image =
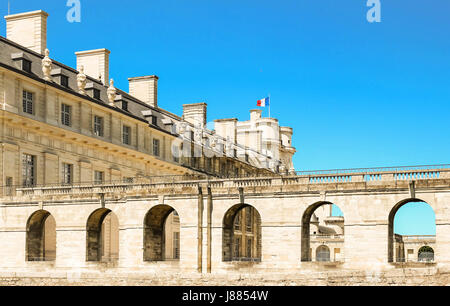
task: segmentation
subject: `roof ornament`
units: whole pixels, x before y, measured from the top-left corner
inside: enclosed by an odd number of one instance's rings
[[[107,91],[106,92],[108,95],[109,105],[114,106],[114,101],[116,98],[116,88],[114,86],[114,81],[112,78],[110,82],[109,81],[109,86]]]
[[[79,93],[85,95],[86,93],[85,89],[86,85],[86,80],[87,78],[85,74],[84,73],[84,67],[82,64],[80,67],[79,73],[77,76],[77,82]]]
[[[107,94],[110,106],[114,106],[114,102],[116,97],[116,88],[114,86],[114,81],[112,78],[110,81],[110,85],[108,89],[107,90]]]
[[[44,75],[44,79],[47,81],[51,81],[51,77],[52,61],[49,57],[49,50],[47,49],[45,49],[45,56],[42,60],[42,70]]]

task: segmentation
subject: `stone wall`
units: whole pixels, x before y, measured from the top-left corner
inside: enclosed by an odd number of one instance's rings
[[[450,284],[450,271],[430,266],[430,268],[400,268],[389,271],[378,272],[354,271],[314,272],[290,274],[283,274],[273,273],[265,275],[255,274],[203,274],[193,273],[171,274],[145,274],[137,272],[124,273],[84,272],[62,272],[40,273],[0,272],[0,286],[87,286],[91,285],[114,286],[312,286],[366,286],[409,285],[442,286]]]

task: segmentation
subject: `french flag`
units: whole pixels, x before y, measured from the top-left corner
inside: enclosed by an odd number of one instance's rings
[[[257,106],[262,107],[269,106],[270,100],[270,98],[268,97],[257,101]]]

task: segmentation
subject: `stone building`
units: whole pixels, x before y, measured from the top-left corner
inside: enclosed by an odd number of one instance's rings
[[[136,183],[149,181],[169,176],[175,180],[190,177],[232,177],[268,175],[293,171],[292,157],[295,151],[291,144],[293,130],[287,127],[279,128],[277,118],[261,118],[261,111],[251,111],[251,121],[237,124],[233,131],[225,130],[225,126],[219,119],[213,131],[206,129],[207,103],[184,104],[181,118],[158,106],[158,77],[154,75],[129,78],[129,93],[115,88],[109,73],[109,50],[101,49],[75,52],[77,59],[76,70],[50,58],[47,46],[47,13],[41,11],[5,16],[7,24],[7,38],[0,37],[1,52],[0,59],[0,102],[2,106],[2,117],[1,138],[3,163],[1,169],[0,183],[3,195],[14,195],[16,187],[21,186],[99,184]],[[94,239],[100,233],[98,247],[96,242],[91,258],[106,262],[118,260],[118,253],[117,218],[113,214],[101,214],[91,217],[102,224],[99,230],[93,224],[92,233]],[[44,254],[31,243],[29,247],[29,260],[54,260],[55,238],[50,235],[55,227],[53,217],[35,215],[36,223],[44,221],[46,248]],[[164,224],[166,233],[164,237],[165,251],[163,257],[169,259],[179,259],[179,220],[175,210],[167,218]]]
[[[4,279],[9,272],[12,276],[43,273],[50,279],[81,279],[80,283],[97,278],[140,279],[154,284],[154,280],[192,280],[212,273],[211,283],[223,273],[240,280],[243,273],[250,279],[261,276],[253,285],[272,277],[288,280],[310,279],[323,280],[329,266],[340,275],[361,273],[363,279],[369,279],[367,271],[390,273],[399,265],[405,269],[404,257],[426,258],[424,268],[435,267],[437,258],[440,265],[438,271],[450,270],[450,222],[448,211],[450,196],[450,167],[383,170],[378,169],[331,173],[296,173],[291,160],[296,151],[292,144],[292,128],[280,126],[275,118],[262,118],[260,110],[250,110],[250,121],[240,122],[236,119],[216,119],[214,130],[207,129],[207,105],[203,103],[184,104],[182,117],[173,114],[158,106],[158,77],[154,75],[129,78],[129,92],[117,89],[109,74],[109,50],[103,49],[77,52],[77,70],[51,59],[46,43],[46,12],[36,11],[7,16],[7,38],[0,37],[0,187],[0,258],[0,268]],[[397,210],[408,202],[425,201],[436,211],[437,236],[433,237],[403,237],[393,234],[393,221]],[[345,217],[332,215],[332,204],[339,205]],[[430,246],[435,250],[436,257],[429,260]]]
[[[0,37],[1,53],[0,89],[3,118],[2,133],[3,157],[10,163],[10,167],[4,168],[0,181],[2,186],[10,187],[20,185],[36,185],[115,182],[134,182],[156,176],[182,176],[209,175],[215,177],[267,175],[285,168],[293,169],[291,159],[284,165],[284,161],[267,153],[259,147],[247,146],[238,138],[226,139],[217,133],[206,128],[206,103],[199,103],[183,105],[183,116],[178,116],[159,107],[157,91],[158,77],[154,75],[129,78],[129,93],[115,88],[113,80],[109,78],[109,50],[103,49],[76,52],[77,70],[51,59],[46,44],[46,22],[48,14],[42,11],[5,16],[7,24],[7,38]]]

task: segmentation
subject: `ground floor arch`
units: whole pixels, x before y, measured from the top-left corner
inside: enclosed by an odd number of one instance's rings
[[[94,211],[88,218],[86,228],[86,257],[87,261],[102,262],[117,262],[119,255],[119,225],[117,216],[110,210],[105,208],[101,208]]]
[[[53,261],[56,257],[56,223],[54,218],[48,211],[42,210],[38,210],[31,215],[27,221],[26,230],[26,261]]]
[[[180,260],[180,218],[178,212],[172,207],[168,205],[157,205],[150,209],[147,213],[144,219],[143,261],[155,261],[176,260]]]
[[[303,214],[301,222],[301,261],[305,262],[310,261],[343,261],[344,231],[344,218],[341,210],[334,204],[330,202],[322,201],[313,204],[308,207]]]
[[[225,214],[223,221],[222,241],[223,249],[223,261],[260,261],[261,259],[262,248],[261,233],[261,218],[259,212],[253,206],[246,204],[237,204],[230,208]]]
[[[400,262],[423,261],[431,259],[434,261],[434,252],[431,254],[422,250],[422,257],[419,257],[420,248],[426,243],[435,244],[435,235],[424,234],[422,235],[416,233],[412,235],[403,233],[401,234],[394,232],[394,225],[396,216],[400,209],[413,205],[417,207],[422,205],[431,211],[431,215],[426,215],[414,216],[421,219],[425,218],[429,218],[428,223],[433,224],[435,229],[436,222],[433,208],[426,202],[417,198],[408,198],[397,203],[391,210],[388,217],[388,235],[387,239],[388,243],[388,252],[387,256],[388,262]],[[410,228],[414,229],[414,225],[412,223]],[[411,217],[414,215],[410,213]]]

